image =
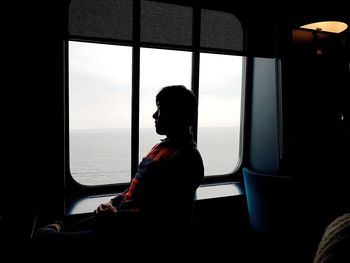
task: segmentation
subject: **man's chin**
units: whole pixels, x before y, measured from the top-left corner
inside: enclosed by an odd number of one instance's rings
[[[165,135],[165,132],[164,131],[157,128],[156,129],[156,133],[159,135]]]

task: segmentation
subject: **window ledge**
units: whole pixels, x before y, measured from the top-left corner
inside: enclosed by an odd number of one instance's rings
[[[244,190],[242,184],[238,182],[233,183],[228,183],[205,185],[201,186],[197,189],[196,194],[195,201],[198,201],[210,199],[223,198],[244,195]],[[90,213],[100,204],[108,201],[119,193],[111,193],[113,194],[98,195],[83,197],[73,201],[66,206],[66,215],[72,215]]]
[[[199,187],[196,192],[196,196],[195,200],[197,201],[201,200],[228,197],[244,195],[244,190],[241,183],[237,182],[233,183],[226,183],[216,184],[204,185]]]

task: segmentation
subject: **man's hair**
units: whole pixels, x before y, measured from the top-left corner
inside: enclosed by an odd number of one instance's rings
[[[350,254],[349,250],[350,240],[350,213],[346,213],[333,220],[327,227],[325,231],[318,246],[316,254],[313,261],[314,263],[341,262],[350,262]]]
[[[171,86],[167,86],[162,88],[156,96],[156,101],[160,106],[164,110],[173,117],[182,122],[187,126],[191,126],[195,117],[197,113],[198,107],[198,100],[193,92],[182,85],[173,85]]]

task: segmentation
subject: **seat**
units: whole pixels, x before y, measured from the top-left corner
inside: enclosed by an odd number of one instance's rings
[[[294,178],[256,172],[243,167],[243,174],[246,196],[249,220],[252,230],[250,248],[254,251],[252,261],[285,262],[308,262],[303,260],[305,259],[302,239],[299,237],[303,236],[303,231],[300,227],[300,211],[298,211],[299,197],[295,187],[295,183]]]
[[[166,238],[173,240],[169,243],[172,245],[179,257],[187,258],[192,252],[192,243],[194,210],[195,202],[195,195],[193,194],[186,197],[186,201],[182,203],[183,205],[177,208],[173,217],[175,220],[175,225],[171,225],[171,229],[167,235],[170,235]]]
[[[294,179],[290,177],[279,176],[275,175],[261,173],[252,171],[246,168],[243,168],[243,173],[246,195],[249,218],[250,224],[255,231],[262,234],[275,235],[275,234],[282,235],[289,233],[293,230],[295,223],[296,200],[297,194],[294,189]]]
[[[172,255],[172,259],[182,260],[189,257],[192,252],[192,234],[195,198],[195,194],[188,195],[184,194],[173,198],[175,199],[168,203],[174,204],[167,209],[162,210],[162,214],[155,213],[150,214],[147,220],[147,226],[139,239],[146,238],[140,242],[144,244],[144,251],[152,256],[156,252],[159,256],[168,255]],[[175,207],[175,200],[179,200]],[[149,242],[151,238],[152,242]]]

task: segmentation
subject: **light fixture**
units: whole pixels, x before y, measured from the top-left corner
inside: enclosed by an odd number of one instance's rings
[[[337,21],[322,21],[324,22],[319,22],[307,24],[300,27],[301,28],[315,30],[321,32],[322,32],[340,33],[347,29],[348,25],[346,23]]]

